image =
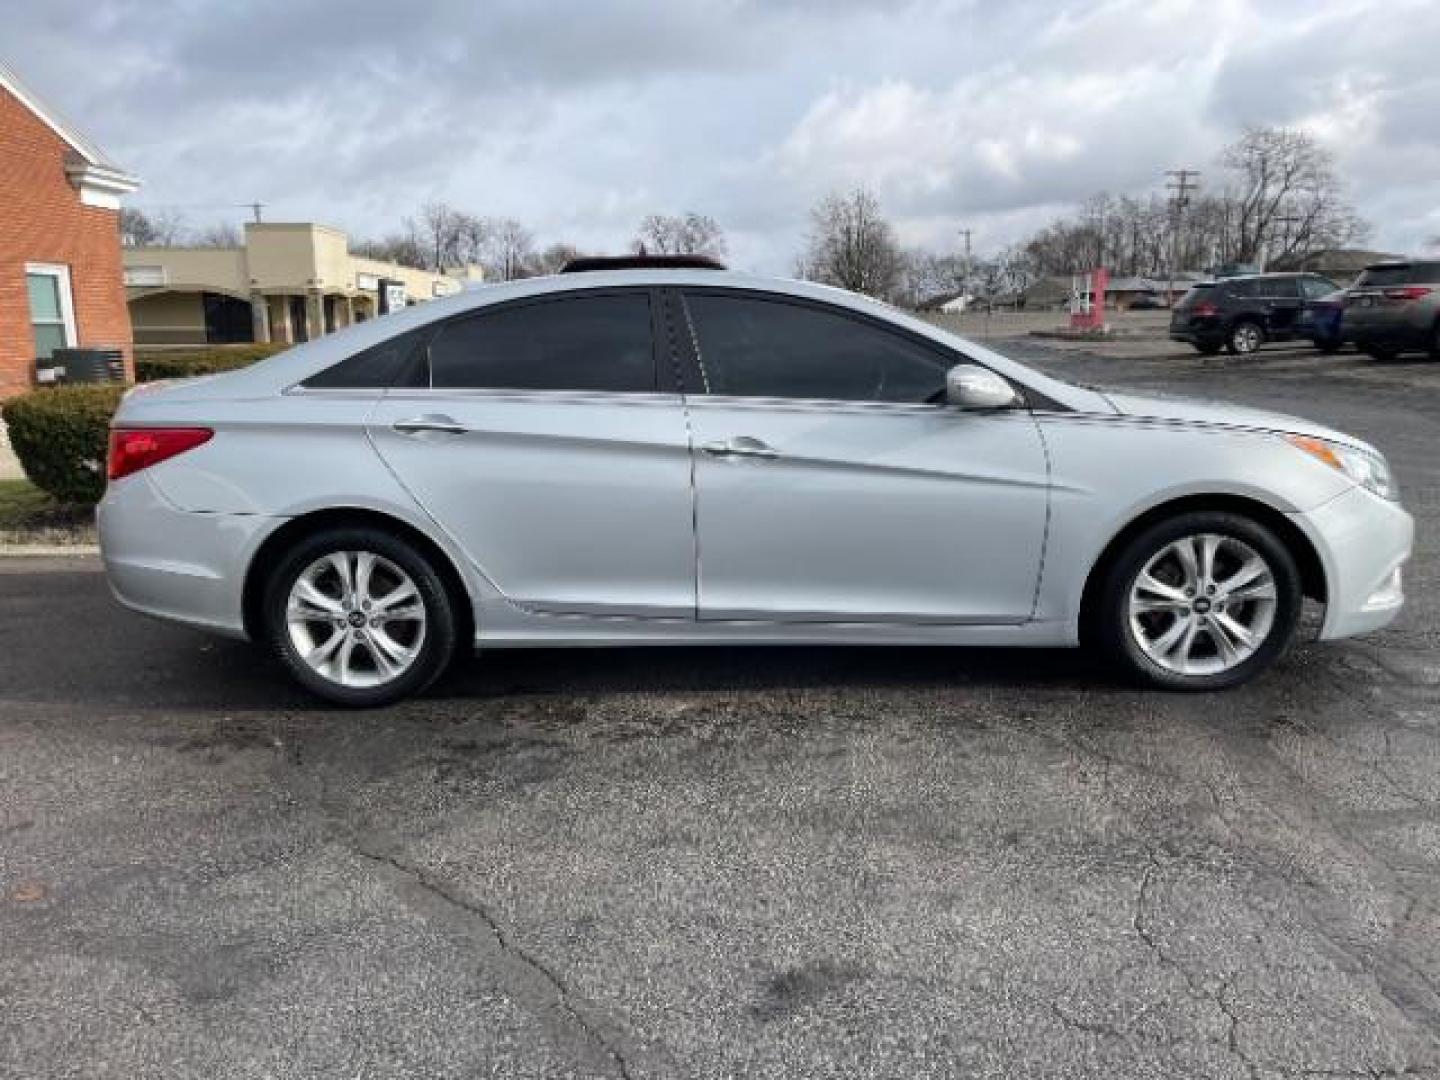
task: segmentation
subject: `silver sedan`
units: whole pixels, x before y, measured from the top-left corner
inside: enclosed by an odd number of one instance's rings
[[[650,268],[571,273],[471,291],[368,322],[225,375],[136,388],[116,414],[99,532],[115,595],[138,611],[266,644],[295,678],[320,696],[349,705],[378,705],[424,689],[466,649],[567,645],[813,643],[1092,646],[1128,675],[1160,688],[1208,690],[1235,685],[1268,667],[1291,641],[1305,597],[1323,603],[1322,639],[1365,633],[1397,613],[1413,533],[1383,456],[1360,440],[1304,421],[1259,411],[1110,394],[1065,384],[886,306],[839,290],[714,270]]]

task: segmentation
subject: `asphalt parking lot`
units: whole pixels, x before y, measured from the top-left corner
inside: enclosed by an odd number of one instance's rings
[[[859,649],[543,651],[485,656],[424,700],[365,715],[325,711],[299,696],[255,651],[121,613],[91,563],[0,560],[0,1075],[20,1077],[543,1076],[1440,1077],[1440,366],[1278,350],[1242,364],[1183,356],[1113,358],[1023,347],[1042,366],[1080,380],[1296,411],[1372,439],[1389,453],[1420,529],[1403,618],[1387,631],[1348,643],[1301,645],[1267,678],[1223,696],[1175,696],[1119,688],[1071,653]]]

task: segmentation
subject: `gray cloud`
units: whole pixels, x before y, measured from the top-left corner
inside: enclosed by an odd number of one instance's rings
[[[541,238],[617,249],[644,213],[692,208],[714,214],[729,231],[736,262],[783,272],[803,237],[806,210],[826,189],[862,182],[876,189],[906,239],[946,246],[964,223],[987,245],[1005,243],[1098,188],[1141,193],[1159,188],[1164,170],[1182,164],[1213,171],[1215,152],[1247,122],[1302,123],[1334,147],[1361,207],[1376,223],[1379,242],[1403,250],[1440,231],[1440,213],[1429,194],[1440,156],[1440,76],[1432,75],[1428,46],[1440,36],[1440,5],[1389,0],[1383,19],[1346,0],[1299,3],[1126,0],[1067,5],[983,0],[721,0],[717,2],[450,0],[402,5],[361,0],[46,0],[6,0],[0,51],[147,183],[140,204],[183,204],[196,222],[239,211],[222,206],[261,197],[277,217],[328,220],[359,233],[381,233],[428,198],[525,219]]]

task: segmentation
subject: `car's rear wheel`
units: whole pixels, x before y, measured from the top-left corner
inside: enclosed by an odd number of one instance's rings
[[[1363,351],[1372,359],[1378,362],[1389,362],[1394,360],[1398,354],[1397,350],[1372,345],[1363,347]]]
[[[1331,354],[1338,352],[1342,347],[1343,343],[1342,339],[1335,337],[1322,337],[1315,339],[1314,344],[1317,350],[1322,353]]]
[[[1437,320],[1435,324],[1432,328],[1429,350],[1429,358],[1432,360],[1440,360],[1440,320]]]
[[[1232,328],[1226,345],[1232,353],[1238,355],[1249,355],[1258,351],[1265,342],[1265,334],[1263,329],[1258,323],[1251,320],[1240,320]]]
[[[265,593],[265,628],[270,645],[293,677],[310,691],[330,701],[347,706],[366,707],[384,705],[424,689],[443,672],[455,652],[458,622],[451,597],[429,558],[414,545],[392,533],[370,527],[341,527],[316,533],[299,542],[276,566]]]
[[[1243,683],[1273,663],[1291,642],[1304,597],[1294,557],[1270,530],[1247,516],[1209,511],[1183,514],[1149,527],[1126,544],[1111,562],[1100,586],[1096,628],[1101,646],[1126,674],[1153,687],[1181,690],[1215,690]]]

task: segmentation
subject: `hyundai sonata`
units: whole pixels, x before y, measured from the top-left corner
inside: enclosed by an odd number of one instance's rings
[[[1205,690],[1235,685],[1269,666],[1291,641],[1305,597],[1324,604],[1321,639],[1366,633],[1396,616],[1413,532],[1383,456],[1359,439],[1269,412],[1107,393],[1066,384],[882,304],[829,287],[642,260],[473,290],[348,328],[236,372],[131,390],[113,420],[108,490],[98,512],[104,561],[116,597],[138,611],[265,644],[305,688],[344,705],[378,705],[424,689],[470,647],[772,643],[1093,646],[1135,677],[1156,687]]]

